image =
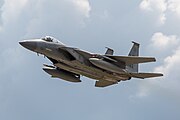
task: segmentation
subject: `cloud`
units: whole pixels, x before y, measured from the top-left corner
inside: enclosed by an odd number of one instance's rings
[[[59,36],[62,32],[66,32],[67,31],[70,33],[76,31],[78,31],[76,30],[82,28],[86,25],[85,20],[89,18],[90,16],[91,7],[88,0],[73,0],[53,1],[44,1],[42,0],[37,4],[35,9],[33,12],[32,18],[29,22],[27,29],[26,37],[28,37],[32,35],[32,34],[36,35],[41,34],[49,34],[57,36],[58,35]],[[38,9],[41,8],[41,10]],[[35,12],[38,11],[38,13]]]
[[[76,5],[80,12],[82,12],[82,14],[83,14],[87,17],[91,16],[90,15],[90,12],[91,8],[90,4],[88,0],[73,0],[73,3]]]
[[[166,5],[167,7],[165,0],[157,0],[159,1],[155,0],[143,0],[140,4],[140,8],[145,10],[152,11],[157,10],[163,12],[166,10]]]
[[[14,21],[16,21],[22,12],[24,7],[25,7],[28,2],[28,0],[4,0],[4,3],[1,9],[2,11],[1,18],[3,22],[3,24],[7,24],[9,22],[13,20]]]
[[[156,51],[161,52],[166,51],[170,49],[171,50],[175,47],[173,46],[177,46],[180,41],[177,37],[176,35],[164,35],[163,33],[159,32],[155,33],[154,33],[151,39],[151,44],[150,46],[154,48]]]
[[[89,1],[87,0],[55,0],[51,1],[47,0],[30,0],[32,1],[24,0],[4,0],[4,2],[1,2],[0,9],[1,9],[0,24],[0,33],[1,45],[2,45],[0,49],[2,53],[4,48],[5,50],[5,46],[8,42],[9,46],[7,47],[14,47],[15,50],[15,48],[14,44],[23,39],[28,38],[35,37],[33,36],[41,37],[45,35],[52,35],[58,37],[64,32],[69,31],[66,33],[72,33],[75,31],[77,31],[85,26],[86,22],[85,20],[89,18],[90,16],[91,7]]]
[[[32,1],[24,0],[4,0],[4,3],[2,7],[1,8],[2,13],[1,14],[1,19],[2,23],[1,27],[2,29],[10,26],[8,25],[11,24],[15,24],[20,21],[26,22],[27,26],[32,23],[35,22],[38,24],[40,24],[40,22],[47,20],[52,20],[56,19],[60,21],[66,21],[66,19],[77,20],[76,22],[78,22],[82,23],[84,19],[90,17],[91,6],[90,5],[88,0],[62,0],[60,1],[56,0],[52,1],[44,0],[30,0]],[[42,17],[47,17],[46,19]],[[22,16],[24,17],[26,18],[22,18]],[[66,13],[64,12],[65,10],[66,12]]]
[[[168,5],[168,9],[172,12],[176,14],[176,15],[180,17],[180,1],[178,0],[169,0],[167,1]]]
[[[153,12],[158,12],[158,21],[160,24],[164,24],[166,20],[166,17],[165,12],[167,9],[167,2],[166,4],[165,0],[143,0],[140,4],[140,8],[143,10]]]
[[[180,100],[180,94],[179,96],[180,86],[179,88],[180,80],[179,82],[180,77],[179,70],[180,72],[180,67],[176,67],[179,66],[180,66],[180,50],[179,39],[177,36],[173,35],[165,35],[162,33],[156,33],[152,36],[151,40],[152,44],[149,46],[153,47],[154,51],[155,52],[159,50],[165,53],[167,52],[165,51],[171,51],[171,55],[167,54],[166,55],[164,58],[164,62],[163,60],[162,65],[159,66],[154,69],[154,72],[159,72],[164,74],[164,76],[160,78],[155,78],[148,81],[144,81],[139,87],[139,90],[137,94],[138,97],[144,97],[150,95],[151,93],[156,94],[162,94],[167,97],[171,95],[171,97],[175,98],[178,100]],[[163,93],[168,93],[166,94]],[[159,55],[161,55],[160,53]]]
[[[165,24],[167,17],[168,19],[168,14],[167,16],[168,12],[170,12],[175,13],[179,18],[180,16],[180,1],[178,0],[142,0],[142,1],[139,6],[141,10],[155,13],[156,15],[157,13],[158,19],[159,24]]]

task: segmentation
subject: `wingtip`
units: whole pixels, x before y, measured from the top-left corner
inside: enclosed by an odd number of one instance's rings
[[[154,58],[154,62],[156,62],[156,58]]]
[[[164,76],[161,72],[160,75],[160,76]]]
[[[162,77],[165,76],[161,73],[156,73],[157,75],[157,77]]]
[[[140,44],[134,41],[131,42],[139,46]]]

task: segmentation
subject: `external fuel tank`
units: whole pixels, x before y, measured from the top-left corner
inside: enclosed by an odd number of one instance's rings
[[[49,67],[45,66],[47,67],[43,67],[43,70],[49,74],[53,77],[58,78],[71,82],[81,82],[80,77],[79,77],[75,75],[70,73],[63,70],[56,69],[56,68]]]

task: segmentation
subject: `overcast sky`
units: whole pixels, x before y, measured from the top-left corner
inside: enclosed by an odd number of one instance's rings
[[[113,120],[117,119],[128,120],[180,120],[180,41],[180,0],[119,0],[51,0],[0,0],[0,93],[0,120],[77,120],[81,119],[90,120]],[[19,40],[34,38],[39,38],[46,35],[50,35],[58,39],[62,42],[68,45],[77,47],[91,52],[104,54],[106,46],[114,48],[116,55],[127,55],[132,45],[130,41],[134,40],[141,44],[140,53],[143,56],[153,56],[157,58],[157,63],[144,64],[140,66],[140,71],[153,72],[162,72],[165,76],[161,78],[143,80],[133,79],[103,89],[94,87],[94,80],[88,78],[82,77],[82,82],[78,84],[71,83],[52,78],[42,70],[43,64],[51,62],[41,56],[38,57],[36,54],[25,49],[18,44]]]

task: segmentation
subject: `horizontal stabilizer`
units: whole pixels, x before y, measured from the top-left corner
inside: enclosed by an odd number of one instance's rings
[[[114,84],[118,84],[110,81],[99,80],[101,81],[96,81],[95,86],[96,87],[104,87],[109,86]]]
[[[159,77],[164,75],[160,73],[129,73],[132,75],[131,77],[139,78],[144,79],[146,78]]]
[[[105,54],[106,55],[113,55],[114,51],[113,49],[107,47],[106,46],[107,50]]]
[[[131,56],[118,56],[106,55],[106,56],[116,60],[119,61],[125,62],[126,65],[136,64],[141,63],[151,62],[155,62],[156,61],[154,57],[145,57]]]

